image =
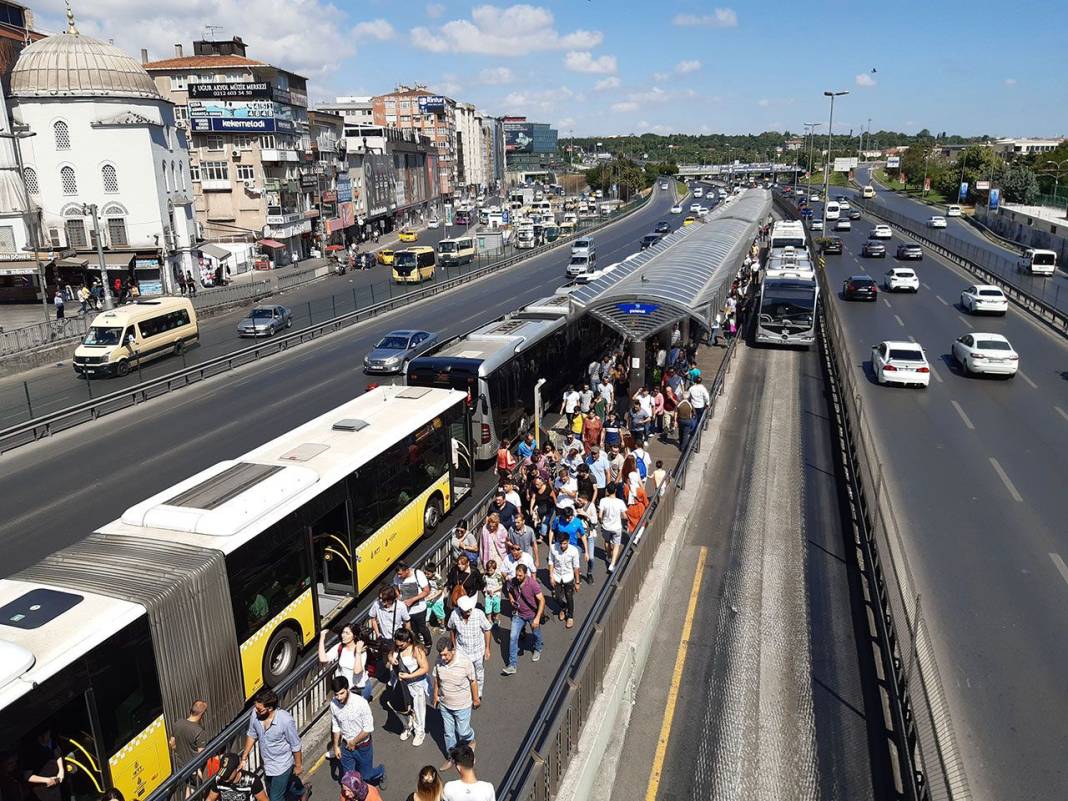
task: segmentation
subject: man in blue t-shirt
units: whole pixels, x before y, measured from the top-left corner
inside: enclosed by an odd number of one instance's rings
[[[587,566],[590,566],[592,556],[589,551],[584,521],[575,516],[573,507],[567,505],[553,521],[554,538],[562,534],[567,536],[571,546],[577,548],[581,556],[584,556]]]
[[[588,466],[595,485],[599,491],[598,495],[602,495],[606,485],[609,466],[609,462],[607,458],[597,445],[594,445],[585,460],[586,465]]]
[[[537,450],[537,445],[534,438],[533,432],[528,431],[525,436],[523,441],[517,446],[517,454],[520,460],[525,460],[530,459]]]

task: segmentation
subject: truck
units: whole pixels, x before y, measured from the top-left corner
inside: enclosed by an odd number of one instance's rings
[[[509,201],[513,208],[519,208],[528,207],[534,202],[535,196],[535,191],[533,187],[519,187],[512,189],[509,193]]]

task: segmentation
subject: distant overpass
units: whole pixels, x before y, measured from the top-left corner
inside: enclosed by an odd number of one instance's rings
[[[795,173],[804,173],[804,168],[795,164],[770,163],[766,163],[711,165],[679,165],[676,175],[679,179],[709,176],[713,177],[746,175],[744,176],[761,175],[774,176],[782,174],[791,176]]]

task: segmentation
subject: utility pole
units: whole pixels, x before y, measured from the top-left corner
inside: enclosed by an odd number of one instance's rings
[[[29,239],[29,247],[33,250],[35,266],[41,294],[43,316],[45,323],[50,322],[45,271],[40,259],[40,253],[41,239],[39,235],[38,219],[33,210],[31,201],[25,181],[25,171],[21,151],[20,140],[37,135],[26,125],[13,125],[10,133],[0,133],[0,138],[8,139],[12,141],[18,172],[18,182],[22,189],[23,199],[25,206],[25,222]]]
[[[814,166],[814,145],[815,129],[823,123],[813,122],[811,123],[803,123],[808,132],[809,144],[809,156],[806,185],[806,199],[811,195],[811,177]]]
[[[824,179],[824,187],[822,213],[824,231],[826,231],[826,214],[827,200],[829,193],[829,179],[832,154],[833,117],[834,101],[836,97],[847,95],[848,91],[833,92],[835,91],[825,91],[824,95],[830,97],[830,110],[828,128],[828,142],[827,155],[825,160]]]
[[[82,210],[84,215],[91,216],[93,224],[93,231],[95,235],[97,253],[103,291],[103,299],[102,304],[104,310],[111,310],[113,306],[113,301],[110,290],[106,267],[101,234],[99,229],[98,208],[96,204],[83,204]]]

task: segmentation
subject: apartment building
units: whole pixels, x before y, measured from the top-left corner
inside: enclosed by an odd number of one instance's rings
[[[446,198],[452,198],[458,185],[457,141],[457,103],[453,99],[440,95],[430,95],[425,85],[418,84],[414,86],[399,85],[390,93],[373,97],[373,120],[376,125],[414,131],[428,139],[437,154],[438,172],[440,194]]]

